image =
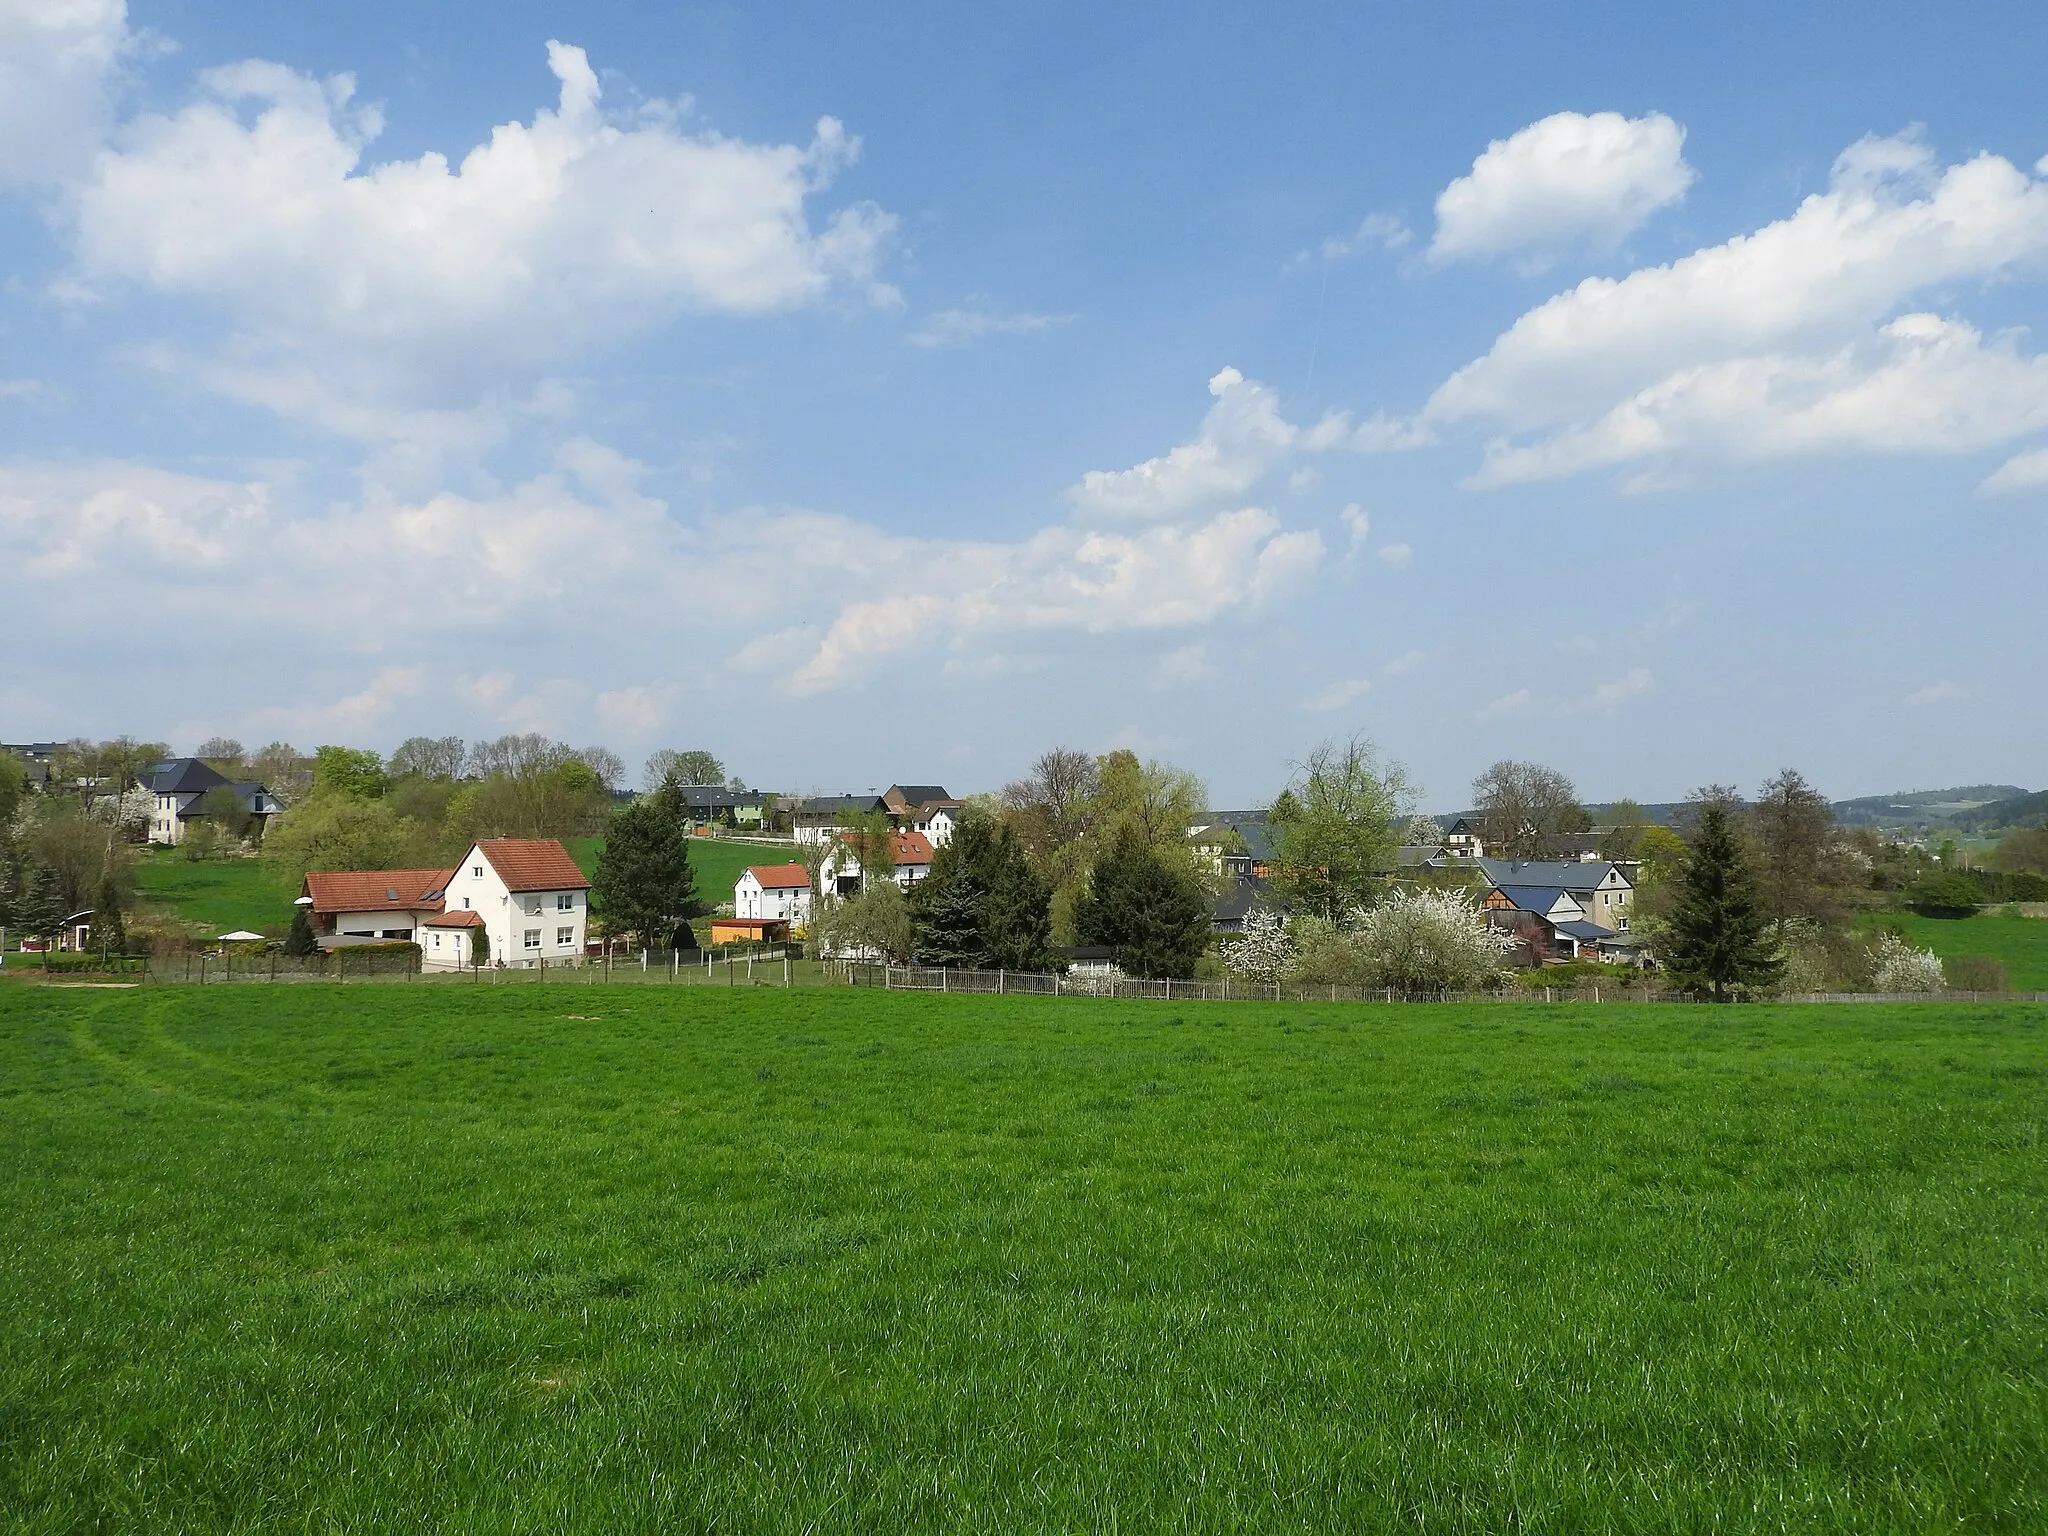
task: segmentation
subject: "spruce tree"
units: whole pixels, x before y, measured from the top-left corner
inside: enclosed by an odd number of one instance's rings
[[[91,920],[94,943],[104,956],[118,956],[126,953],[128,943],[116,888],[111,873],[103,874]]]
[[[1076,913],[1077,930],[1082,944],[1109,946],[1118,967],[1142,978],[1190,978],[1212,931],[1212,902],[1192,870],[1177,867],[1127,829],[1094,868],[1090,889]]]
[[[316,934],[313,928],[308,907],[300,906],[295,908],[294,915],[283,948],[283,954],[295,958],[310,958],[320,952]]]
[[[930,873],[915,886],[913,903],[914,955],[919,963],[930,966],[977,969],[992,966],[984,920],[984,907],[988,894],[986,867],[990,832],[984,818],[967,815],[956,828],[952,837],[934,852]]]
[[[1776,982],[1784,966],[1770,937],[1768,916],[1743,853],[1721,804],[1710,802],[1702,808],[1691,854],[1680,878],[1679,897],[1661,957],[1682,988],[1707,994],[1715,1002],[1728,1002],[1737,991],[1754,991]]]
[[[470,962],[473,968],[480,970],[488,966],[490,962],[490,943],[488,930],[480,924],[470,930]]]
[[[687,806],[680,789],[672,780],[611,817],[593,880],[592,910],[604,919],[607,936],[630,931],[650,948],[673,948],[684,925],[699,910],[690,860]]]
[[[1006,825],[998,828],[989,850],[983,911],[984,933],[991,962],[1000,968],[1031,971],[1044,969],[1050,964],[1051,922],[1051,888],[1028,861],[1020,839]]]
[[[46,871],[30,868],[25,873],[16,915],[24,934],[42,940],[46,951],[61,930],[67,913],[57,880]]]

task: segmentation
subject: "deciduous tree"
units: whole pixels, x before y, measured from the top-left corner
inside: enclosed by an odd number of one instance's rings
[[[382,797],[388,782],[382,759],[374,752],[335,745],[323,745],[316,750],[313,769],[314,786],[318,792],[367,800]]]
[[[453,736],[438,738],[415,736],[407,739],[392,754],[388,764],[388,773],[393,780],[414,776],[429,779],[453,779],[460,776],[465,760],[465,743],[461,737]]]
[[[1405,771],[1399,763],[1381,762],[1371,741],[1358,737],[1319,745],[1267,814],[1276,854],[1272,881],[1275,891],[1296,913],[1313,913],[1332,923],[1372,904],[1389,873],[1396,867],[1397,828],[1412,809],[1412,794]]]
[[[1477,811],[1483,823],[1485,851],[1492,857],[1514,860],[1540,860],[1558,856],[1565,836],[1586,832],[1592,824],[1570,779],[1558,770],[1540,764],[1502,760],[1474,779],[1471,789]]]
[[[714,754],[700,749],[681,750],[664,748],[652,753],[643,767],[643,786],[651,790],[668,780],[691,786],[723,785],[726,777],[724,765]]]

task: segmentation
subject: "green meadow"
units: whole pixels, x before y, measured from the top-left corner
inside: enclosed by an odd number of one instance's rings
[[[2048,1007],[2018,1004],[1776,1007],[1194,1005],[574,985],[74,989],[0,982],[0,1502],[15,1531],[879,1531],[2036,1532],[2048,1524]]]
[[[688,844],[698,900],[708,907],[733,903],[735,884],[748,866],[795,862],[795,853],[792,847],[695,837]],[[587,876],[593,873],[604,841],[601,837],[567,839],[568,849]]]
[[[189,861],[178,850],[146,850],[137,861],[135,872],[138,896],[143,905],[162,910],[212,936],[225,932],[244,930],[282,937],[290,927],[296,890],[287,890],[268,865],[256,857]]]
[[[2012,990],[2024,992],[2048,991],[2048,921],[1996,909],[1964,918],[1934,918],[1910,912],[1887,912],[1869,915],[1861,921],[1869,925],[1899,927],[1916,946],[1930,948],[1943,959],[1985,954],[2003,962]]]

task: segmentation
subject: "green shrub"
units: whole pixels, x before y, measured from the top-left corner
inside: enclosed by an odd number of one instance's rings
[[[2003,963],[1995,957],[1981,953],[1946,957],[1941,963],[1949,988],[1981,992],[2006,992],[2010,986],[2008,973]]]
[[[1970,915],[1983,900],[1983,894],[1976,882],[1960,872],[1949,870],[1941,870],[1924,875],[1908,892],[1908,904],[1925,915],[1958,917]]]

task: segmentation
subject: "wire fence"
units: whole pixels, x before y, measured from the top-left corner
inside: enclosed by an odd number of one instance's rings
[[[549,984],[585,985],[640,984],[789,987],[843,985],[843,977],[827,977],[825,965],[802,960],[800,945],[770,945],[702,951],[622,950],[568,961],[472,966],[424,966],[418,954],[359,947],[294,958],[275,951],[261,954],[205,953],[153,957],[133,963],[146,983],[187,985],[328,983],[344,985],[382,983],[485,986]]]

